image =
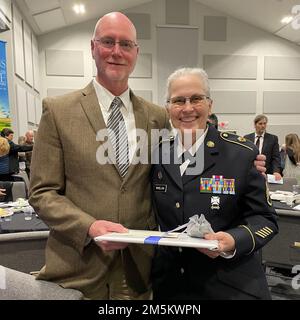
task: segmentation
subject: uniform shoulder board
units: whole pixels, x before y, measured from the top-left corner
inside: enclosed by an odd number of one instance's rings
[[[228,132],[221,132],[220,135],[220,137],[224,140],[228,142],[242,146],[252,151],[254,150],[254,146],[252,142],[241,136]]]

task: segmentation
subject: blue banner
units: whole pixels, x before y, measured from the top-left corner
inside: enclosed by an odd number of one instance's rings
[[[6,42],[0,40],[0,130],[5,127],[10,127],[11,125],[10,110],[8,94],[7,72],[6,63]]]

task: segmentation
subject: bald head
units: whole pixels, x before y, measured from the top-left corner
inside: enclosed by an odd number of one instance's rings
[[[136,36],[137,36],[135,27],[131,21],[127,16],[120,12],[111,12],[107,14],[100,18],[96,24],[93,35],[93,39],[100,37],[101,37],[101,33],[104,28],[106,29],[107,28],[111,25],[117,25],[121,28],[123,28],[131,33],[133,39],[131,40],[136,41]]]
[[[31,130],[30,130],[25,133],[26,143],[32,143],[34,138],[34,132]]]
[[[95,27],[93,38],[91,41],[91,52],[96,65],[97,71],[96,81],[112,93],[117,96],[123,93],[128,87],[128,79],[136,64],[139,48],[136,42],[136,30],[132,22],[123,14],[119,12],[113,12],[105,15],[98,21]]]

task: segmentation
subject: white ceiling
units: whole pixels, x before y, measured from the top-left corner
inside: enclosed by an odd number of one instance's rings
[[[296,30],[295,26],[300,25],[300,0],[202,0],[196,0],[196,1],[221,12],[267,31],[291,41],[300,44],[300,28]],[[85,5],[86,9],[86,14],[80,16],[76,15],[72,9],[73,5],[79,2],[79,0],[15,0],[19,8],[24,14],[34,31],[38,35],[54,30],[85,21],[97,18],[110,11],[123,10],[149,2],[152,0],[81,0]],[[292,8],[297,5],[299,6],[299,17],[287,25],[283,25],[280,21],[284,16],[292,15]]]

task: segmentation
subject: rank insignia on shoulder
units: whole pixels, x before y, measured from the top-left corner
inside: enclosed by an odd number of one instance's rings
[[[230,133],[225,132],[224,134],[223,131],[220,135],[222,139],[230,143],[234,144],[239,145],[252,151],[253,151],[253,147],[251,146],[254,144],[245,138],[241,136],[237,136],[236,134]]]
[[[208,146],[206,147],[213,148],[215,145],[216,144],[212,141],[208,141],[206,145]]]

